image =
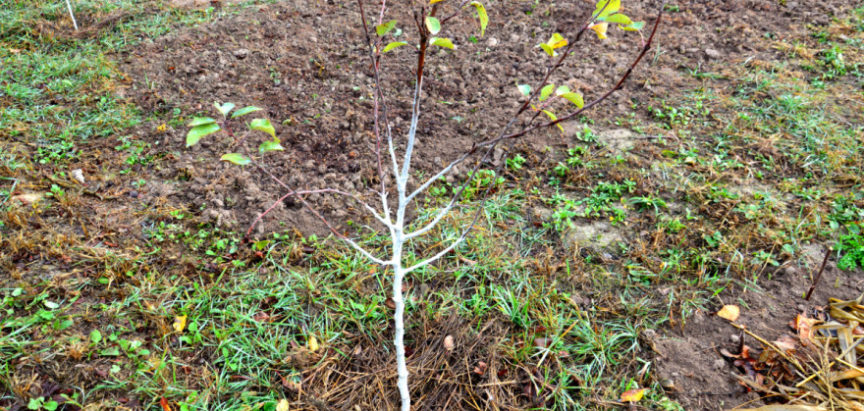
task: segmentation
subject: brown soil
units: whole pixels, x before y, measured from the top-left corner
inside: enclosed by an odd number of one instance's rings
[[[204,217],[225,226],[245,226],[281,194],[278,186],[251,169],[241,170],[215,160],[230,148],[224,138],[211,137],[192,149],[184,149],[185,128],[181,125],[162,133],[155,130],[177,108],[185,117],[197,113],[213,114],[212,101],[226,101],[261,106],[273,121],[287,151],[268,158],[269,167],[295,188],[328,187],[363,193],[376,181],[371,152],[371,80],[357,14],[353,2],[296,1],[263,6],[246,14],[196,28],[179,31],[124,56],[121,69],[129,75],[128,88],[121,93],[159,117],[136,131],[175,157],[172,167],[156,171],[165,182],[153,184],[146,190],[203,212]],[[569,34],[591,9],[584,2],[572,1],[552,5],[515,2],[497,5],[490,10],[492,25],[476,45],[467,39],[476,32],[476,23],[462,17],[447,33],[458,45],[458,52],[434,51],[427,72],[425,109],[420,126],[415,170],[426,174],[470,147],[472,143],[496,134],[517,106],[520,97],[513,83],[532,83],[542,75],[545,60],[536,46],[535,29],[545,24],[558,31]],[[686,12],[669,14],[658,39],[658,53],[640,67],[625,88],[588,117],[608,121],[629,113],[631,100],[645,102],[687,85],[690,77],[679,68],[712,67],[774,53],[764,45],[749,40],[770,31],[781,38],[802,30],[805,23],[825,23],[829,18],[820,11],[840,12],[842,1],[829,4],[817,12],[792,2],[785,7],[766,1],[688,2],[680,8]],[[585,93],[587,100],[602,93],[628,64],[638,46],[638,38],[615,31],[615,41],[601,42],[588,36],[578,54],[598,58],[574,58],[554,81]],[[405,50],[389,54],[384,68],[396,136],[404,135],[407,125],[413,56]],[[266,230],[293,225],[305,232],[321,232],[323,227],[292,202],[276,208],[267,221]],[[532,148],[569,146],[573,136],[548,130],[521,140]],[[341,219],[354,211],[340,199],[313,195],[310,199],[329,216]],[[634,1],[628,11],[632,16],[651,21],[658,1]],[[410,17],[396,15],[403,27]],[[257,144],[252,136],[247,143],[253,149]]]
[[[250,169],[242,169],[216,161],[230,147],[224,136],[210,137],[191,150],[184,147],[185,121],[194,114],[213,114],[213,100],[260,106],[274,123],[287,151],[265,160],[275,173],[297,188],[330,187],[362,192],[374,186],[376,176],[371,162],[370,75],[353,1],[298,0],[268,5],[197,28],[182,29],[120,57],[120,69],[127,74],[126,88],[117,91],[154,117],[132,132],[151,142],[154,153],[165,157],[158,169],[135,169],[149,183],[135,192],[94,179],[83,197],[90,206],[92,245],[107,239],[140,235],[139,219],[150,214],[140,203],[154,207],[187,208],[223,226],[244,228],[281,193],[277,186]],[[459,48],[458,52],[436,51],[428,67],[426,110],[422,119],[416,169],[427,174],[480,140],[496,132],[519,103],[515,83],[534,83],[544,69],[534,30],[569,32],[593,7],[588,1],[570,0],[553,4],[542,2],[532,10],[533,1],[498,2],[489,9],[492,24],[476,45],[467,39],[476,31],[476,23],[463,18],[450,34]],[[683,68],[723,72],[724,66],[749,59],[776,60],[779,54],[766,42],[751,41],[769,32],[779,39],[802,37],[806,24],[827,24],[832,14],[841,14],[853,4],[844,0],[822,1],[818,10],[796,1],[754,0],[694,1],[677,1],[685,12],[669,14],[658,39],[658,52],[649,56],[623,89],[588,117],[599,131],[615,129],[614,120],[629,113],[632,101],[644,102],[699,85]],[[722,409],[753,399],[732,377],[735,372],[715,351],[730,344],[736,330],[707,311],[688,320],[683,329],[665,336],[647,336],[656,348],[658,373],[675,384],[670,392],[689,409]],[[811,282],[806,271],[791,266],[779,271],[758,292],[728,289],[723,295],[731,303],[747,302],[741,322],[770,341],[795,314],[830,297],[853,298],[864,289],[861,273],[843,273],[830,266],[810,304],[800,298]],[[455,371],[439,380],[413,379],[412,384],[423,384],[425,395],[417,400],[431,409],[447,409],[450,394],[472,384],[476,361],[487,361],[494,373],[495,359],[482,349],[495,343],[463,330],[466,325],[447,320],[427,326],[417,340],[434,342],[416,349],[415,362],[431,369],[452,366]],[[581,91],[589,98],[599,95],[627,65],[639,39],[613,32],[618,41],[603,43],[586,36],[585,47],[553,81]],[[368,392],[344,393],[336,383],[305,394],[311,408],[331,396],[355,395],[362,409],[391,409],[396,395],[392,387],[391,361],[383,347],[364,349],[354,360],[332,365],[330,371],[362,371]],[[404,134],[407,124],[410,56],[406,49],[393,53],[385,63],[396,136]],[[291,202],[271,214],[263,231],[295,227],[304,232],[323,232],[322,226]],[[509,150],[538,154],[544,147],[565,148],[574,145],[573,127],[563,134],[553,130],[531,135]],[[337,220],[354,214],[340,199],[312,196],[311,201]],[[167,272],[202,275],[179,255],[166,257]],[[442,335],[465,336],[450,357],[436,359]],[[633,1],[628,14],[650,21],[657,1]],[[464,396],[479,401],[496,397],[501,387],[491,383],[489,391]],[[651,151],[651,139],[638,139],[632,152]],[[183,120],[161,132],[157,127],[171,120],[176,109]],[[48,250],[65,236],[36,238]],[[102,161],[93,153],[87,170],[97,175]],[[25,271],[23,258],[12,258],[22,272],[37,273],[37,265]],[[517,409],[526,403],[502,405],[502,409]],[[372,392],[382,386],[389,387],[377,398]],[[532,162],[539,169],[548,159]],[[392,16],[406,23],[408,16]],[[378,402],[360,403],[373,397]]]
[[[743,343],[756,349],[763,349],[761,343],[746,335],[712,312],[700,311],[681,328],[659,337],[650,333],[647,339],[657,355],[656,361],[658,376],[669,389],[670,394],[689,410],[725,410],[747,403],[748,408],[761,405],[760,394],[749,389],[735,378],[745,374],[720,354],[721,348],[736,354],[743,335]],[[720,296],[724,303],[740,305],[743,314],[736,322],[767,341],[773,341],[785,334],[795,334],[789,325],[798,314],[805,314],[812,317],[812,310],[826,304],[828,298],[855,299],[864,293],[864,273],[838,270],[832,262],[828,264],[809,301],[803,298],[811,286],[813,276],[818,270],[823,254],[817,247],[813,247],[808,263],[810,269],[790,265],[776,271],[769,280],[758,286],[750,284],[728,289]]]

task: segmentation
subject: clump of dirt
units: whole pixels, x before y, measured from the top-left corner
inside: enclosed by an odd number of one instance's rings
[[[657,372],[662,384],[686,409],[717,410],[730,409],[749,401],[755,408],[760,402],[760,395],[744,386],[735,376],[744,374],[720,354],[722,348],[734,354],[742,344],[760,348],[760,343],[731,326],[728,322],[709,311],[699,311],[681,328],[661,337],[649,332],[648,339],[657,356]],[[722,292],[720,299],[727,303],[741,305],[741,316],[736,322],[767,341],[772,341],[790,332],[789,322],[799,314],[809,314],[813,308],[827,304],[828,298],[853,299],[864,293],[864,273],[838,270],[834,263],[829,263],[809,302],[803,298],[812,284],[812,279],[820,265],[814,263],[823,257],[813,252],[809,269],[790,265],[773,272],[770,280],[758,286],[751,284]]]

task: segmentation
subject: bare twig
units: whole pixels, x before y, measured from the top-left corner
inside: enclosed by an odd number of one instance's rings
[[[71,4],[70,0],[66,0],[66,3],[67,7],[71,20],[72,20],[75,31],[78,31],[78,27],[77,23]]]
[[[831,249],[829,246],[826,251],[825,256],[819,270],[814,278],[808,291],[805,296],[805,300],[809,301],[815,289],[818,284],[825,269],[831,253]]]

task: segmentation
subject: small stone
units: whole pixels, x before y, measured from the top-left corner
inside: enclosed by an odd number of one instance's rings
[[[705,49],[705,54],[708,58],[713,59],[720,59],[723,55],[718,51],[714,49]]]
[[[454,339],[452,335],[447,335],[444,339],[443,343],[444,347],[447,351],[453,351],[453,350],[455,346]]]
[[[238,59],[244,59],[248,56],[249,52],[249,50],[244,48],[245,49],[239,49],[234,52],[234,56]]]
[[[81,169],[75,169],[71,171],[71,173],[72,177],[77,181],[82,184],[86,184],[86,182],[85,178]]]
[[[736,344],[740,343],[740,335],[736,334],[732,334],[729,338],[732,343]]]
[[[133,190],[128,193],[129,197],[134,198],[138,198],[139,194],[136,190]]]
[[[642,332],[642,336],[647,340],[651,341],[655,339],[656,337],[656,331],[652,329],[647,329]]]
[[[487,42],[488,46],[490,47],[494,47],[498,45],[499,44],[499,40],[497,38],[493,37],[491,37]]]
[[[713,365],[714,369],[718,370],[722,370],[726,365],[726,362],[722,359],[718,359],[714,361]]]

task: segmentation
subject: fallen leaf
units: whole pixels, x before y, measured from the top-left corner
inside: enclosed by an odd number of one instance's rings
[[[534,344],[537,348],[542,349],[548,348],[551,342],[552,341],[548,338],[535,338],[534,340]]]
[[[641,389],[633,389],[626,391],[621,394],[621,401],[626,402],[638,402],[643,398],[644,394],[647,390],[645,387]]]
[[[167,126],[166,123],[163,123],[157,127],[157,131],[160,132],[164,132],[167,130]]]
[[[452,335],[447,335],[444,339],[443,343],[444,347],[447,351],[453,351],[454,347],[455,347],[454,343],[454,339]]]
[[[173,411],[169,404],[168,400],[166,398],[162,397],[160,399],[160,405],[163,411]]]
[[[483,376],[482,375],[484,374],[488,367],[487,363],[483,361],[480,361],[473,371],[475,374]]]
[[[12,199],[19,201],[25,205],[30,204],[36,203],[38,201],[42,199],[42,195],[37,193],[28,193],[26,194],[21,194],[13,196],[12,195]]]
[[[281,399],[278,403],[276,409],[276,411],[289,411],[289,402],[285,399]]]
[[[84,176],[83,171],[82,169],[73,169],[70,174],[77,181],[82,184],[86,184],[86,180]]]
[[[809,318],[800,314],[796,316],[795,323],[795,328],[798,332],[799,339],[801,343],[805,345],[809,344],[814,334],[814,328],[819,322],[819,320],[813,318]]]
[[[793,337],[785,334],[773,342],[773,344],[782,350],[787,352],[796,350],[797,344],[797,340]]]
[[[735,305],[724,305],[721,310],[717,312],[717,316],[732,322],[736,321],[740,315],[740,308]]]
[[[320,347],[316,337],[314,335],[310,335],[307,341],[307,348],[312,352],[313,352],[317,351]]]
[[[175,332],[180,333],[185,329],[187,317],[186,315],[181,315],[183,316],[176,316],[173,324],[173,328]]]

